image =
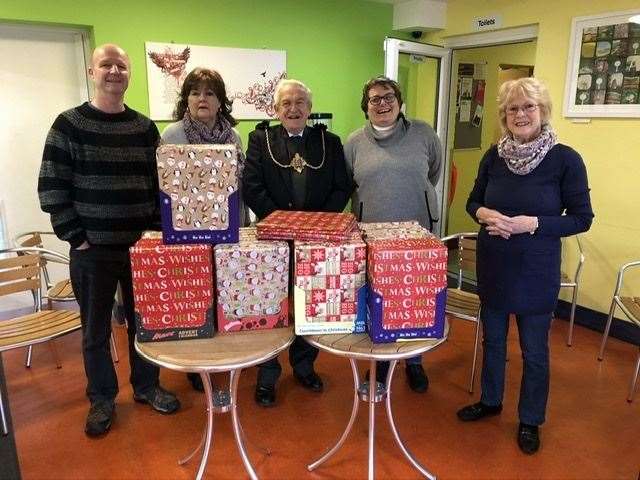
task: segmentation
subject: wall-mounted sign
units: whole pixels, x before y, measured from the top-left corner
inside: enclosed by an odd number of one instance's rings
[[[476,31],[492,30],[497,29],[502,27],[502,15],[492,15],[490,16],[476,17],[473,21],[473,26],[472,28]]]

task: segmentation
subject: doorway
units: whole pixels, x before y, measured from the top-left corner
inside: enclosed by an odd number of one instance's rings
[[[385,53],[385,75],[399,82],[403,94],[404,112],[407,117],[422,120],[432,126],[438,135],[443,148],[443,163],[446,149],[448,123],[447,119],[449,96],[449,82],[451,55],[451,49],[419,43],[387,38],[384,45]],[[442,227],[446,213],[445,190],[448,184],[443,179],[448,177],[441,175],[436,187],[439,215],[437,220],[432,224],[432,232],[440,236],[444,234]]]
[[[448,157],[449,174],[448,205],[444,230],[447,234],[478,231],[477,223],[466,212],[466,202],[475,180],[480,162],[485,152],[500,139],[501,131],[498,118],[496,99],[500,85],[505,81],[533,74],[536,52],[536,39],[527,42],[511,43],[479,47],[457,48],[453,50],[452,63],[452,81],[449,122]]]

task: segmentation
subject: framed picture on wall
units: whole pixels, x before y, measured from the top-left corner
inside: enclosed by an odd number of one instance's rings
[[[145,42],[145,49],[147,64],[148,87],[150,114],[151,120],[171,120],[177,97],[186,76],[194,67],[205,67],[217,70],[224,80],[228,98],[233,101],[233,114],[236,119],[269,119],[274,117],[273,93],[278,82],[286,76],[286,52],[282,50],[250,49],[206,46],[166,43]]]
[[[565,87],[564,108],[563,112],[565,117],[640,117],[640,9],[620,12],[607,13],[591,16],[577,17],[573,18]]]

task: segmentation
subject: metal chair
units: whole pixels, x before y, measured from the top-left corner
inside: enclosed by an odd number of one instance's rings
[[[602,339],[598,357],[599,362],[603,360],[605,346],[615,311],[618,306],[632,323],[640,328],[640,297],[624,296],[620,295],[623,285],[623,279],[626,271],[636,268],[640,266],[640,260],[623,264],[618,273],[616,286],[614,291],[610,309]],[[634,372],[631,381],[627,401],[632,402],[640,370],[640,346]]]
[[[67,310],[42,310],[41,279],[42,260],[45,255],[50,259],[58,257],[59,253],[40,248],[37,254],[29,253],[22,248],[0,249],[0,255],[8,253],[21,254],[7,258],[0,258],[0,296],[14,294],[31,290],[34,302],[34,313],[13,318],[0,322],[0,353],[12,349],[26,347],[52,340],[58,337],[77,330],[81,327],[79,312]],[[2,396],[0,391],[0,417],[3,435],[8,435],[8,430]]]
[[[575,239],[577,244],[579,255],[578,263],[575,271],[573,277],[571,277],[564,272],[561,273],[561,280],[560,287],[572,289],[572,298],[569,323],[569,327],[567,339],[567,346],[572,346],[572,341],[575,313],[577,302],[577,297],[580,281],[580,277],[585,258],[579,235],[575,235]]]
[[[52,281],[52,277],[48,269],[48,262],[69,265],[69,257],[61,253],[55,252],[59,255],[52,259],[43,258],[42,263],[42,277],[46,289],[46,293],[43,297],[47,299],[48,310],[53,309],[53,302],[76,302],[70,279],[66,278],[56,282]],[[55,237],[54,232],[38,231],[30,231],[18,235],[14,240],[16,246],[28,249],[29,248],[37,249],[44,248],[43,236],[48,236]],[[112,332],[110,340],[113,356],[114,363],[119,363],[119,358],[115,338]],[[32,354],[32,346],[30,346],[27,351],[25,366],[30,369]],[[38,250],[32,250],[34,254]]]
[[[446,314],[465,320],[475,322],[475,333],[473,357],[469,383],[469,393],[473,393],[474,389],[476,365],[477,365],[478,348],[480,341],[480,328],[481,324],[480,313],[481,302],[477,294],[462,290],[464,272],[472,272],[475,276],[477,232],[467,232],[450,235],[440,239],[448,245],[455,244],[454,250],[457,251],[457,288],[447,288]]]

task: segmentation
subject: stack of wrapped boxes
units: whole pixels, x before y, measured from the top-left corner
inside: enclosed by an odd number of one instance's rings
[[[349,240],[340,243],[324,242],[295,242],[295,281],[294,285],[295,329],[298,335],[315,334],[365,332],[366,306],[366,247],[359,232],[354,232]]]
[[[429,232],[416,224],[404,222],[400,224],[362,224],[368,249],[367,274],[369,285],[367,329],[374,343],[382,343],[424,338],[441,338],[444,334],[447,276],[447,250],[445,245]]]

